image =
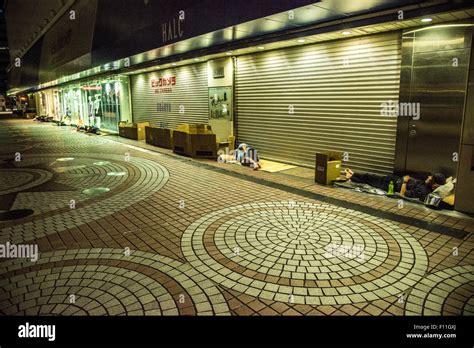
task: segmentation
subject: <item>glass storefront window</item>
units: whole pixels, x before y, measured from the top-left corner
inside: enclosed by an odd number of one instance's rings
[[[111,77],[84,82],[67,86],[60,90],[58,94],[58,98],[61,105],[60,109],[63,116],[70,115],[72,124],[89,125],[94,125],[101,129],[112,131],[118,131],[118,122],[130,119],[129,101],[128,76],[111,76]]]

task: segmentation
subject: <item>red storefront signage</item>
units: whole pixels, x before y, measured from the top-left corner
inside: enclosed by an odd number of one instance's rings
[[[157,79],[151,79],[151,86],[155,91],[155,93],[170,93],[173,91],[172,90],[171,86],[175,86],[176,84],[176,79],[175,75],[170,77],[166,77]]]
[[[161,78],[157,79],[153,79],[151,80],[151,84],[152,88],[156,88],[170,86],[175,86],[176,84],[176,79],[175,75],[170,77]]]

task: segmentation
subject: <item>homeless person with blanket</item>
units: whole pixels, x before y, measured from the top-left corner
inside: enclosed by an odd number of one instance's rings
[[[217,159],[219,163],[220,162],[238,163],[242,165],[251,167],[255,170],[261,168],[259,161],[258,155],[256,149],[242,142],[235,151],[231,151],[231,154],[220,154]]]
[[[409,198],[415,198],[424,201],[427,195],[440,186],[446,184],[446,177],[440,173],[435,173],[427,177],[424,181],[412,178],[407,174],[403,178],[396,175],[385,175],[385,176],[367,173],[354,173],[351,169],[346,169],[346,178],[350,179],[353,182],[367,184],[385,191],[387,192],[391,181],[393,182],[394,188],[394,192],[399,192],[401,196]]]

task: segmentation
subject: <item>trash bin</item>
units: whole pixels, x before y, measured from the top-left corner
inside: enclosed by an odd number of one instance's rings
[[[316,152],[315,182],[321,184],[326,185],[330,184],[340,176],[341,167],[343,152],[327,151],[322,152]]]

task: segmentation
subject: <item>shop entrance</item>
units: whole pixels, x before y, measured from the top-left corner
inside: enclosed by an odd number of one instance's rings
[[[122,96],[123,90],[123,81],[119,78],[113,78],[94,82],[81,87],[83,91],[83,103],[87,116],[87,125],[94,125],[103,130],[118,131],[118,124],[124,115],[122,102],[126,96]]]
[[[432,28],[428,30],[410,32],[404,35],[403,39],[402,54],[404,58],[402,62],[403,70],[401,82],[400,98],[401,104],[411,106],[411,108],[399,107],[396,161],[396,172],[440,172],[448,176],[456,176],[461,138],[461,132],[470,54],[471,31],[470,27],[453,27],[451,28]],[[409,113],[413,105],[419,105],[419,115],[413,115]]]

